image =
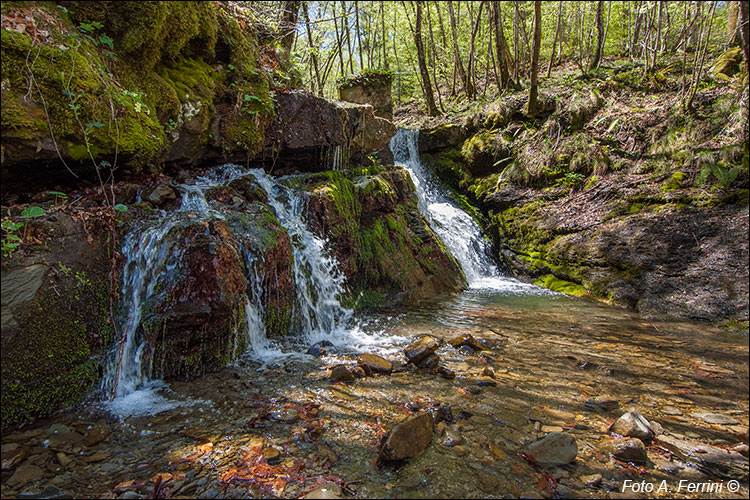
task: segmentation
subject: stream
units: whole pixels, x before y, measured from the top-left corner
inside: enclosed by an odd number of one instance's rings
[[[748,338],[700,323],[646,320],[631,311],[592,300],[565,296],[503,276],[489,256],[489,244],[471,217],[457,207],[422,167],[416,149],[416,132],[401,130],[390,144],[397,162],[413,175],[420,209],[463,268],[469,286],[463,293],[410,308],[357,316],[337,302],[343,283],[334,258],[325,253],[325,243],[307,229],[295,194],[259,169],[251,172],[269,194],[269,203],[292,237],[303,327],[301,336],[271,343],[264,336],[257,289],[247,298],[245,315],[249,349],[230,366],[192,381],[164,383],[150,378],[136,333],[140,307],[168,263],[158,242],[186,209],[216,218],[195,187],[184,189],[183,208],[132,236],[124,246],[130,265],[123,273],[131,309],[123,325],[132,331],[119,375],[113,361],[101,387],[107,393],[118,383],[113,403],[99,395],[86,404],[2,437],[3,457],[2,498],[151,498],[210,498],[299,497],[327,482],[344,489],[340,495],[370,498],[621,498],[624,481],[666,482],[667,492],[645,496],[700,498],[706,493],[677,490],[681,480],[715,484],[722,480],[700,463],[677,459],[661,446],[649,445],[647,463],[630,463],[612,458],[609,447],[622,439],[607,432],[610,424],[628,410],[638,411],[667,436],[724,449],[748,441]],[[402,463],[377,463],[380,441],[395,424],[422,411],[442,412],[445,421],[423,453]],[[575,436],[578,452],[574,462],[545,469],[522,456],[525,443],[557,431]],[[379,354],[394,362],[394,372],[343,383],[330,380],[330,367],[340,363],[352,365],[361,352]],[[444,342],[437,351],[443,366],[456,374],[447,379],[407,363],[401,349],[426,333]],[[736,491],[730,491],[725,475],[722,489],[710,497],[747,498],[747,459]],[[474,337],[482,349],[451,348],[449,340],[465,333]],[[6,458],[21,454],[26,462],[13,473],[6,472]],[[205,187],[237,174],[230,168],[217,177],[202,178]],[[325,354],[318,357],[303,354],[309,346],[325,345]],[[255,270],[253,256],[247,255],[247,269]]]

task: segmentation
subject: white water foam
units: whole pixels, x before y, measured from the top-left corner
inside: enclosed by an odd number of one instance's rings
[[[493,262],[491,246],[483,235],[479,226],[471,216],[456,205],[420,160],[418,146],[419,131],[400,128],[390,142],[390,147],[396,164],[404,167],[410,174],[416,190],[420,212],[427,218],[431,226],[460,264],[470,287],[474,289],[486,289],[509,294],[554,294],[550,290],[503,276]]]

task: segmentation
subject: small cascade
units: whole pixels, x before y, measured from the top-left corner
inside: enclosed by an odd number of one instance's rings
[[[116,399],[130,398],[134,405],[143,405],[143,398],[153,401],[153,395],[147,396],[139,390],[155,387],[155,382],[151,380],[151,366],[144,366],[144,360],[152,358],[145,355],[146,345],[139,329],[142,318],[143,305],[153,294],[160,280],[169,270],[167,259],[172,249],[167,234],[174,228],[189,221],[223,218],[221,213],[210,207],[205,197],[205,191],[212,187],[225,184],[244,173],[238,166],[227,164],[214,169],[204,176],[197,177],[194,184],[184,184],[176,187],[183,193],[180,207],[173,211],[157,211],[154,217],[131,229],[123,244],[122,253],[126,261],[123,272],[123,287],[122,291],[124,318],[119,324],[118,333],[124,339],[121,355],[119,343],[115,348],[108,362],[101,386],[108,399],[114,388]],[[125,406],[122,401],[118,401],[119,408]]]
[[[420,161],[418,146],[419,131],[400,128],[390,142],[390,147],[396,164],[404,167],[410,174],[416,189],[419,210],[428,220],[431,226],[460,264],[471,288],[486,288],[515,293],[541,293],[544,289],[502,276],[498,268],[493,262],[491,247],[475,220],[452,201],[445,189],[436,181],[428,170]]]
[[[304,201],[301,195],[270,176],[260,169],[254,169],[249,171],[268,194],[268,201],[281,225],[286,229],[292,242],[294,261],[294,273],[297,291],[298,314],[300,318],[302,334],[309,343],[327,340],[335,342],[335,337],[344,333],[352,317],[353,311],[342,306],[340,300],[345,292],[344,285],[345,279],[339,268],[337,260],[325,250],[325,241],[310,231],[303,217]]]
[[[267,338],[265,325],[263,321],[264,309],[261,298],[263,294],[263,277],[260,271],[259,260],[245,250],[244,254],[250,287],[249,295],[246,299],[245,308],[246,338],[249,354],[254,358],[263,361],[283,357],[285,354]]]

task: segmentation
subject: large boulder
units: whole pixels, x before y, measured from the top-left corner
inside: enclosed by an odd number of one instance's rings
[[[313,175],[300,179],[300,185],[308,192],[307,214],[312,230],[327,240],[346,277],[352,301],[357,307],[377,307],[400,303],[409,304],[459,290],[464,286],[464,278],[459,266],[418,210],[415,190],[408,173],[401,167],[370,167],[365,175],[356,175],[352,172],[329,172]]]
[[[347,169],[350,161],[363,159],[369,154],[387,148],[389,140],[395,132],[395,127],[387,120],[375,117],[372,106],[323,99],[305,91],[290,91],[276,94],[277,114],[265,130],[265,140],[262,153],[258,159],[269,165],[275,173],[302,171],[310,172]]]
[[[26,220],[26,237],[37,239],[40,243],[30,250],[18,250],[10,257],[2,257],[2,328],[0,336],[2,343],[2,428],[46,416],[60,408],[77,404],[91,388],[101,368],[101,357],[91,357],[103,352],[103,348],[112,342],[114,333],[109,321],[109,272],[111,268],[107,252],[112,235],[106,226],[73,217],[67,213],[51,212],[33,221]]]
[[[418,139],[418,147],[420,153],[432,153],[460,146],[468,136],[466,128],[458,124],[446,124],[435,127],[421,130]]]

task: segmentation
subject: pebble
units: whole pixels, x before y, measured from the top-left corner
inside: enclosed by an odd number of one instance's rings
[[[348,368],[348,367],[342,364],[340,364],[331,368],[330,373],[330,379],[335,382],[350,382],[355,380],[355,377]]]
[[[481,389],[477,386],[470,386],[466,388],[467,391],[475,395],[477,395],[481,393]]]
[[[578,448],[575,437],[567,433],[550,433],[540,439],[534,441],[523,447],[523,453],[534,459],[536,463],[542,466],[551,466],[567,464],[575,460],[578,452]]]
[[[418,341],[414,342],[405,348],[403,351],[409,363],[417,364],[426,359],[436,351],[439,345],[437,340],[432,337],[426,335],[421,337]]]
[[[452,447],[452,449],[458,456],[465,456],[469,454],[470,452],[469,448],[465,446],[461,445],[459,445]]]
[[[661,410],[665,415],[674,416],[682,415],[682,413],[678,408],[671,406],[666,406],[661,409]]]
[[[329,499],[339,499],[344,497],[341,488],[335,483],[327,482],[317,487],[302,497],[304,499],[312,500]]]
[[[608,428],[608,432],[620,435],[620,436],[637,438],[643,441],[649,441],[654,437],[655,433],[651,428],[650,424],[641,414],[636,411],[629,411],[623,415]]]
[[[269,412],[269,420],[276,422],[289,423],[295,422],[299,419],[299,415],[298,411],[294,408],[288,407],[277,409]]]
[[[595,487],[601,484],[602,480],[602,474],[593,474],[591,475],[584,476],[580,478],[580,479],[583,484],[588,486]]]
[[[93,446],[99,443],[107,437],[110,433],[110,429],[108,425],[104,424],[90,429],[86,434],[84,440],[84,444],[88,446]]]
[[[493,369],[489,367],[484,367],[483,371],[482,369],[482,374],[484,377],[488,377],[493,379],[495,378],[495,374]]]
[[[7,481],[7,485],[13,487],[22,487],[27,484],[43,477],[44,471],[38,466],[30,464],[23,464],[17,468],[12,476]]]
[[[497,386],[497,382],[493,379],[489,377],[483,377],[476,381],[478,386],[484,387],[488,387],[489,386],[493,387]]]
[[[451,447],[463,444],[465,440],[463,436],[457,432],[453,430],[446,430],[445,437],[442,444],[446,446]]]
[[[383,357],[368,353],[364,353],[358,356],[357,361],[359,365],[368,367],[373,373],[390,374],[393,368],[393,364]]]
[[[621,461],[628,462],[642,463],[648,461],[648,456],[645,446],[641,440],[637,438],[632,438],[621,442],[615,443],[611,452],[614,457]]]
[[[67,467],[69,464],[73,462],[73,458],[69,457],[69,456],[62,452],[58,452],[56,455],[57,460],[63,467]]]
[[[733,425],[740,424],[740,421],[732,417],[726,415],[714,413],[696,412],[689,415],[703,420],[708,423],[712,424],[725,425]]]
[[[443,378],[450,380],[450,379],[454,379],[456,376],[456,372],[446,367],[441,365],[437,369],[437,374]]]

